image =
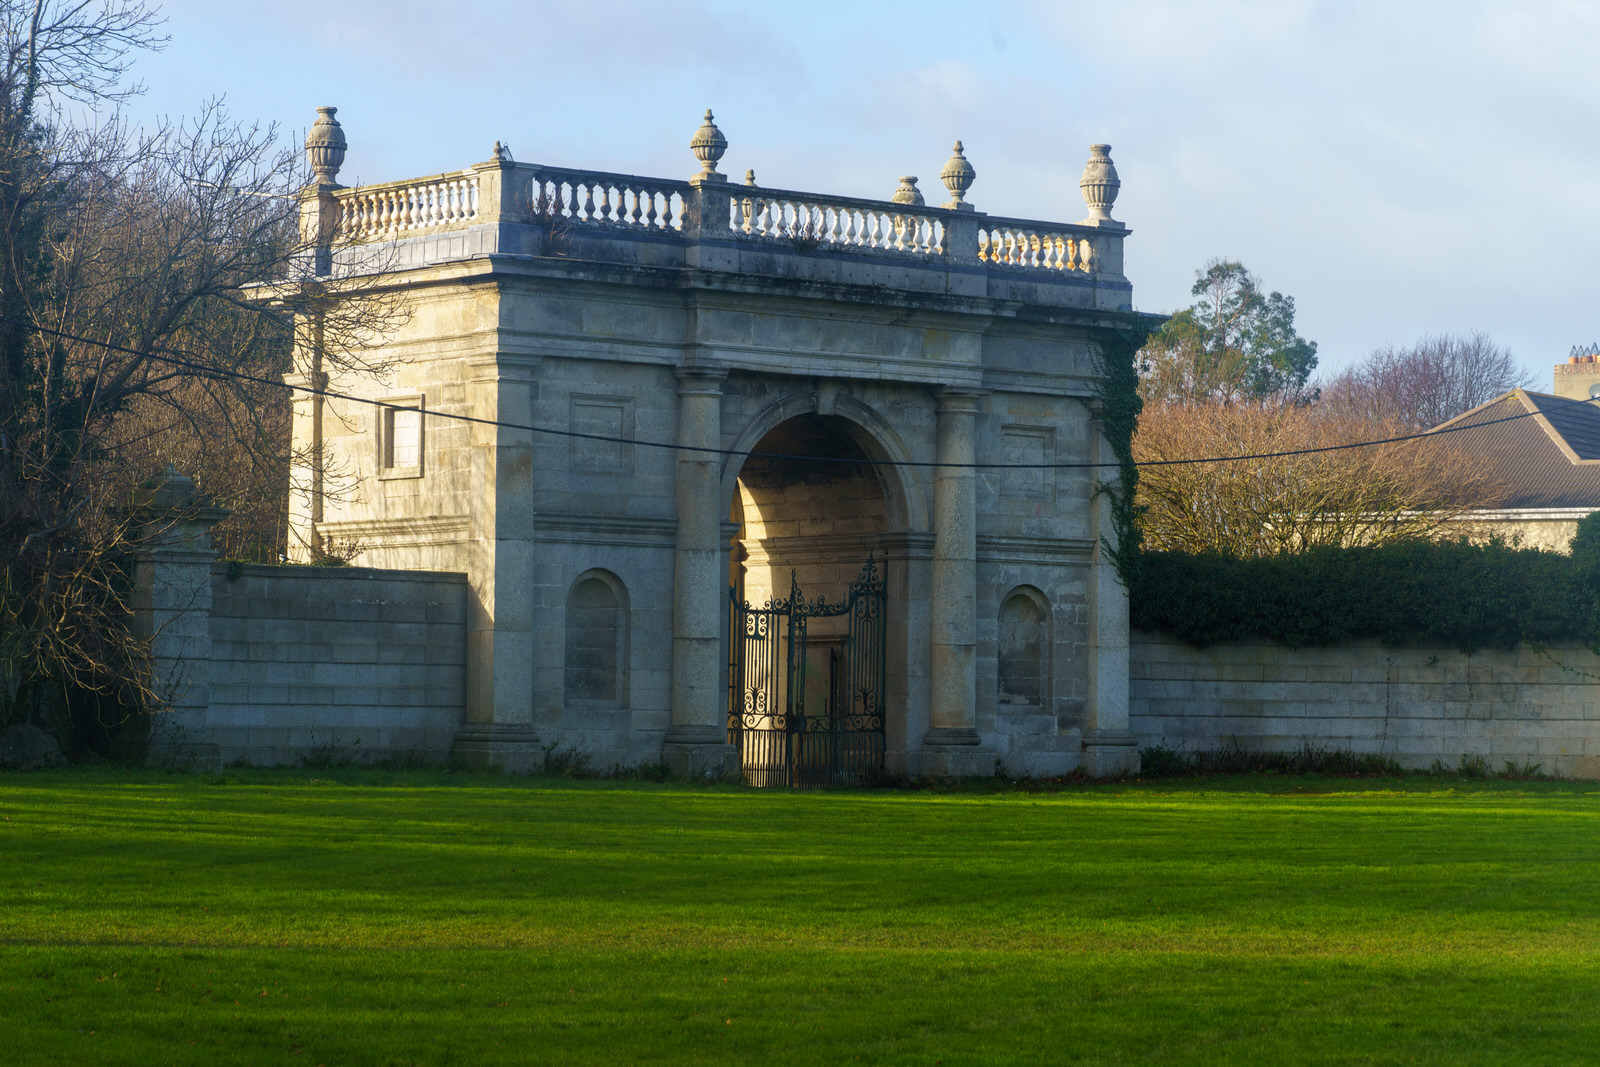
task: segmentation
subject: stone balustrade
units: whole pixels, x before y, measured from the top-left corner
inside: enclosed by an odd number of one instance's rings
[[[982,217],[980,221],[978,258],[990,265],[1028,269],[1079,271],[1092,274],[1096,268],[1093,240],[1096,231],[1088,227],[1074,228],[1020,220]]]
[[[336,195],[340,208],[339,233],[348,240],[368,240],[394,237],[418,230],[471,224],[478,218],[478,175],[469,171],[344,190]]]
[[[517,166],[518,186],[523,189],[525,216],[530,223],[560,219],[569,224],[606,224],[664,230],[681,230],[685,207],[692,192],[688,182],[615,173],[537,166]]]
[[[691,240],[726,239],[775,251],[866,254],[924,262],[967,263],[1038,278],[1067,275],[1123,284],[1121,243],[1129,231],[1109,216],[1120,185],[1106,145],[1095,145],[1079,185],[1092,217],[1077,225],[992,216],[974,209],[964,196],[976,177],[959,141],[941,176],[953,199],[939,208],[925,205],[913,178],[904,178],[890,201],[759,187],[752,174],[736,185],[714,170],[727,145],[708,114],[691,147],[705,169],[688,181],[514,162],[498,143],[494,160],[457,172],[348,190],[333,183],[345,145],[332,108],[326,108],[308,148],[318,172],[317,196],[306,199],[307,211],[331,211],[334,234],[348,242],[396,241],[416,234],[511,226],[559,228],[571,236],[589,231],[613,241],[648,232]],[[482,251],[515,250],[502,237],[480,246]],[[328,232],[325,214],[319,230],[308,223],[307,232]]]
[[[897,203],[845,197],[825,197],[793,191],[760,189],[746,185],[733,196],[729,228],[743,235],[789,241],[797,246],[826,245],[842,248],[861,248],[923,256],[940,256],[946,253],[944,211],[937,209],[916,209]]]

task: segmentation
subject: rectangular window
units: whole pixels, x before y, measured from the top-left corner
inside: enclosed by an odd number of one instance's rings
[[[424,452],[424,399],[420,396],[385,398],[383,407],[379,409],[377,423],[378,435],[379,477],[384,478],[421,477]]]
[[[388,412],[390,423],[390,454],[388,467],[405,467],[416,466],[420,460],[421,413],[413,410],[392,410]]]

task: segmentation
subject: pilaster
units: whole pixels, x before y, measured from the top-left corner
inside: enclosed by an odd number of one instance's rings
[[[534,656],[532,502],[532,433],[502,424],[531,425],[535,375],[541,359],[517,353],[499,352],[469,361],[471,414],[503,425],[473,424],[471,434],[471,471],[472,499],[469,562],[466,719],[454,745],[453,758],[471,765],[493,765],[515,773],[528,773],[539,768],[538,737],[533,726],[532,684]]]
[[[721,444],[721,388],[726,368],[692,364],[676,368],[679,398],[676,473],[676,530],[674,552],[674,592],[671,721],[663,743],[663,761],[675,774],[720,777],[736,770],[736,755],[727,738],[722,649],[728,571],[721,525],[728,506],[719,500],[720,454],[692,449],[715,449]]]
[[[1140,760],[1136,737],[1128,730],[1129,657],[1128,596],[1110,553],[1117,545],[1117,532],[1108,515],[1109,508],[1100,486],[1120,479],[1120,469],[1095,467],[1090,508],[1090,529],[1093,545],[1087,587],[1088,637],[1088,689],[1082,766],[1085,772],[1096,777],[1115,777],[1139,772]],[[1098,463],[1115,458],[1099,418],[1090,419],[1091,462]]]

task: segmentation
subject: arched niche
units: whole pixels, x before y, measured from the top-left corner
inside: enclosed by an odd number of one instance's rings
[[[1041,591],[1030,586],[1020,586],[1009,591],[1001,601],[997,631],[997,699],[1000,706],[1025,707],[1042,707],[1048,705],[1050,680],[1051,616],[1049,601]]]
[[[629,609],[626,586],[610,571],[595,569],[584,572],[576,579],[569,590],[566,604],[564,694],[568,705],[600,707],[624,707],[627,703],[627,659]]]

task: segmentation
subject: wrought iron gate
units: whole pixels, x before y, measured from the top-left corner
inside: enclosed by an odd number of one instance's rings
[[[744,781],[756,787],[861,784],[884,766],[885,589],[872,555],[842,601],[806,600],[792,571],[789,597],[769,599],[763,607],[752,607],[736,586],[730,589],[729,692],[728,739],[738,750]],[[845,617],[844,634],[810,637],[809,620]]]

